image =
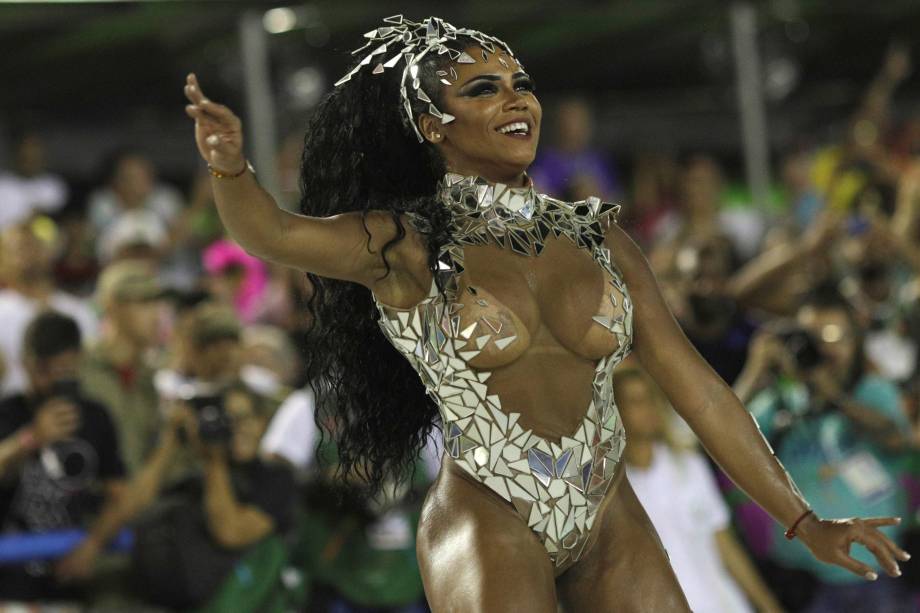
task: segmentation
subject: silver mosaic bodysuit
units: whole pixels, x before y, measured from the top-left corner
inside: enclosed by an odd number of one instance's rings
[[[428,296],[412,309],[398,309],[378,303],[381,329],[394,346],[410,361],[441,411],[446,452],[470,475],[509,502],[540,538],[556,568],[579,558],[622,453],[626,437],[613,396],[610,374],[630,349],[632,334],[632,304],[622,278],[603,243],[603,217],[617,214],[620,207],[593,198],[569,204],[534,192],[532,188],[513,188],[500,184],[490,184],[479,178],[448,174],[441,183],[439,197],[453,214],[453,239],[439,253],[437,277]],[[565,237],[589,252],[611,279],[608,295],[614,309],[614,317],[594,316],[594,321],[615,336],[618,342],[615,352],[597,362],[593,383],[593,397],[576,432],[554,443],[520,427],[518,413],[504,410],[498,396],[488,392],[489,371],[473,370],[468,364],[491,342],[502,351],[517,338],[502,331],[502,323],[484,316],[461,327],[458,278],[463,272],[465,245],[498,245],[525,256],[538,256],[549,237]]]

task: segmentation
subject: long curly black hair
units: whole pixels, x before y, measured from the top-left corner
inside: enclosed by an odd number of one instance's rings
[[[338,475],[358,475],[375,495],[388,482],[399,482],[412,473],[416,458],[437,421],[437,410],[411,366],[388,342],[377,325],[378,315],[369,290],[359,284],[308,275],[315,289],[307,305],[315,319],[306,369],[308,377],[326,401],[319,404],[316,421],[323,437],[331,436],[337,445]],[[381,250],[385,262],[387,252],[406,235],[399,214],[411,212],[425,220],[430,269],[434,272],[437,254],[450,237],[450,215],[436,200],[437,185],[446,170],[443,161],[431,143],[420,144],[402,109],[399,91],[403,65],[399,65],[377,76],[366,66],[320,102],[305,137],[300,180],[302,189],[301,212],[312,216],[328,216],[348,212],[390,211],[398,235]],[[423,89],[441,109],[439,71],[448,69],[449,54],[429,54],[418,66]],[[479,43],[460,35],[447,46],[460,51]],[[429,109],[411,95],[415,117]]]

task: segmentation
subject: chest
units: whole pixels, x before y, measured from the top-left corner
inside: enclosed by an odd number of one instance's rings
[[[456,302],[459,306],[459,330],[475,336],[480,332],[492,335],[495,342],[485,343],[479,355],[469,363],[475,368],[492,368],[510,363],[529,350],[562,349],[591,360],[597,360],[614,352],[626,333],[629,297],[618,271],[614,268],[608,271],[586,250],[563,238],[547,240],[545,249],[540,256],[524,256],[496,246],[467,246],[464,250],[464,270],[457,278]]]

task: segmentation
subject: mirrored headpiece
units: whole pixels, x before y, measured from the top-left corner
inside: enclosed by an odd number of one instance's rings
[[[383,19],[384,25],[363,35],[369,41],[351,53],[355,56],[371,48],[369,53],[350,71],[335,83],[336,87],[348,81],[360,70],[372,65],[372,74],[379,75],[395,67],[404,59],[404,63],[400,86],[401,105],[420,143],[424,139],[416,124],[409,96],[426,105],[428,112],[446,124],[454,120],[454,116],[442,112],[434,105],[432,96],[422,89],[418,65],[428,54],[448,55],[451,60],[457,63],[476,63],[476,59],[466,52],[450,48],[448,43],[463,35],[472,39],[482,47],[482,61],[488,61],[488,53],[496,53],[497,46],[509,56],[515,57],[506,43],[496,38],[472,29],[457,28],[437,17],[429,17],[419,23],[406,19],[400,14]],[[457,72],[452,68],[447,71],[441,70],[436,74],[443,85],[451,85],[457,78]]]

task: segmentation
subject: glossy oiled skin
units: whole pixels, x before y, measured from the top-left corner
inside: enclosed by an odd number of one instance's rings
[[[621,473],[607,493],[590,537],[594,540],[578,562],[555,579],[547,552],[523,520],[497,494],[469,478],[447,459],[426,501],[418,541],[418,554],[427,596],[434,611],[502,611],[555,612],[557,597],[569,611],[641,612],[689,610],[654,531]],[[783,525],[791,526],[801,516],[797,534],[818,559],[872,579],[871,567],[847,555],[853,541],[868,547],[891,577],[899,574],[896,560],[909,557],[877,529],[897,522],[894,518],[828,520],[802,514],[808,508],[737,397],[693,349],[668,310],[645,258],[622,230],[612,224],[604,240],[634,304],[632,350],[668,398],[731,478]],[[470,283],[485,290],[507,309],[506,317],[526,331],[528,341],[491,366],[490,388],[501,397],[502,405],[522,413],[521,421],[547,439],[570,433],[587,403],[593,359],[613,349],[595,335],[590,318],[602,302],[603,279],[588,255],[553,245],[541,256],[526,259],[477,247],[467,249]],[[324,218],[292,215],[281,210],[250,172],[236,178],[212,180],[216,204],[228,232],[249,252],[268,260],[323,276],[363,284],[383,303],[405,309],[421,302],[432,286],[426,244],[403,220],[409,234],[388,252],[389,268],[380,256],[383,248],[397,233],[389,212],[350,213]],[[447,125],[428,113],[417,117],[419,130],[454,173],[520,187],[537,150],[541,110],[516,60],[498,52],[483,62],[456,64],[457,80],[441,88],[440,110],[457,118]],[[195,142],[203,159],[224,174],[233,175],[244,169],[242,123],[230,109],[205,98],[195,75],[189,75],[185,88],[188,115],[195,120]],[[504,136],[496,128],[523,119],[531,124],[531,138]],[[472,57],[482,57],[479,47],[466,49]]]
[[[592,320],[592,316],[611,313],[613,309],[609,299],[610,287],[602,271],[587,251],[579,249],[564,237],[548,240],[544,254],[529,258],[494,246],[467,246],[464,250],[466,271],[460,276],[461,329],[484,314],[503,321],[502,338],[514,334],[518,338],[503,350],[487,345],[482,353],[469,361],[472,369],[492,371],[488,384],[490,392],[499,395],[506,410],[520,411],[522,427],[534,430],[536,434],[554,439],[572,433],[581,422],[591,399],[591,385],[597,360],[612,353],[617,347],[616,337]],[[476,295],[464,290],[467,286],[474,287]],[[477,305],[477,299],[484,299],[488,306]]]
[[[467,474],[445,455],[443,467],[425,502],[419,531],[418,554],[427,596],[434,611],[556,611],[557,597],[574,611],[686,611],[684,599],[654,531],[619,467],[581,559],[557,578],[543,545],[510,504]],[[500,351],[478,356],[471,366],[492,371],[488,391],[499,396],[505,409],[520,412],[521,425],[554,442],[576,430],[591,399],[591,384],[597,360],[616,350],[616,338],[592,320],[592,316],[613,314],[606,275],[589,254],[565,239],[549,239],[542,255],[529,258],[494,246],[465,247],[465,272],[460,278],[460,298],[468,317],[475,319],[483,309],[512,327],[519,340]],[[397,291],[405,308],[425,297],[419,288],[430,286],[430,272],[422,266],[413,271],[415,295],[404,286]],[[423,244],[416,235],[406,240],[407,246]],[[407,254],[406,261],[422,261],[422,254]],[[477,306],[476,299],[485,297],[488,307]],[[465,288],[473,286],[476,296]]]

